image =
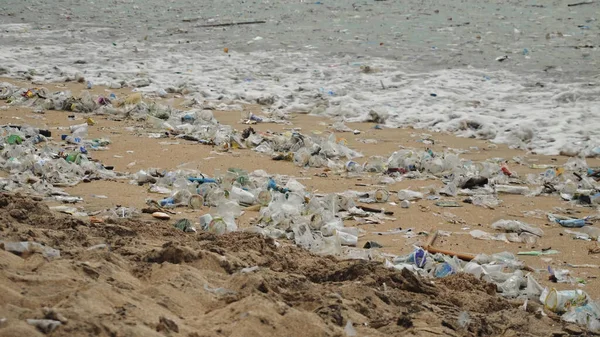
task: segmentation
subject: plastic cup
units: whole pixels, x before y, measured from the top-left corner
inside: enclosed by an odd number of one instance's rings
[[[190,198],[188,203],[190,208],[195,209],[199,209],[203,206],[204,202],[204,198],[200,195],[192,195]]]
[[[260,205],[264,206],[268,206],[272,199],[272,195],[270,191],[266,190],[262,190],[258,195],[258,201]]]
[[[583,291],[579,290],[571,290],[557,291],[556,289],[552,289],[548,294],[545,300],[545,306],[549,309],[554,312],[566,312],[569,308],[578,306],[585,305],[587,301],[587,296]]]
[[[379,203],[383,203],[388,201],[389,197],[389,192],[386,190],[383,189],[379,189],[375,191],[374,199]]]

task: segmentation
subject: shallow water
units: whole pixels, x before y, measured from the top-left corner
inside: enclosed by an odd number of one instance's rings
[[[364,120],[371,110],[388,117],[388,126],[409,125],[490,139],[550,154],[562,152],[591,155],[600,143],[599,118],[600,37],[596,17],[600,11],[600,2],[572,7],[566,5],[578,1],[443,1],[352,1],[334,0],[312,1],[141,1],[29,1],[3,0],[0,4],[0,67],[11,76],[31,76],[38,81],[56,81],[80,72],[96,84],[115,84],[121,81],[150,80],[150,85],[140,90],[150,91],[171,86],[184,86],[197,90],[208,99],[229,99],[251,101],[263,96],[275,96],[272,110],[313,112],[353,120]],[[265,20],[265,24],[209,28],[200,25]],[[510,57],[501,63],[495,59],[505,55]],[[365,74],[364,66],[373,70]]]

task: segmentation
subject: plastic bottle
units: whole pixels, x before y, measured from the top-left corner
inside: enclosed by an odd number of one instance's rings
[[[521,195],[526,194],[529,192],[529,188],[526,186],[522,186],[502,185],[496,185],[495,188],[497,193],[513,194],[517,194]]]
[[[586,224],[585,219],[570,219],[566,220],[556,219],[557,223],[564,227],[573,228],[580,228],[585,226]]]
[[[501,230],[505,232],[511,233],[520,233],[525,232],[533,234],[541,237],[544,233],[541,229],[525,223],[515,220],[498,220],[491,225],[492,229]]]
[[[422,193],[410,190],[400,190],[398,193],[398,198],[401,202],[402,201],[406,200],[411,201],[422,199],[424,197]]]
[[[255,204],[256,202],[256,198],[251,192],[247,191],[244,190],[235,186],[232,186],[231,190],[229,195],[230,199],[238,201],[240,204],[251,205]]]

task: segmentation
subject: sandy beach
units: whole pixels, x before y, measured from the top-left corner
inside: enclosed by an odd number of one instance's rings
[[[36,254],[29,257],[2,252],[4,260],[1,285],[5,294],[0,316],[10,318],[7,328],[0,327],[0,334],[10,336],[19,333],[35,334],[35,328],[12,321],[39,312],[41,306],[58,308],[70,321],[51,335],[147,335],[158,334],[195,336],[340,335],[350,319],[359,335],[393,335],[398,333],[417,335],[550,335],[565,328],[550,311],[550,318],[536,318],[534,303],[526,316],[517,303],[497,298],[490,285],[463,274],[446,279],[418,281],[403,271],[404,281],[388,275],[378,261],[334,262],[337,258],[316,256],[296,248],[287,240],[276,242],[239,232],[219,238],[205,233],[187,234],[172,228],[175,221],[186,218],[197,224],[201,215],[216,211],[207,205],[197,210],[174,208],[171,221],[156,220],[149,214],[115,223],[90,224],[90,217],[72,218],[46,208],[61,205],[55,201],[40,202],[21,197],[2,196],[9,203],[0,210],[3,219],[17,219],[21,226],[9,220],[3,228],[3,241],[41,241],[61,251],[62,259],[49,261]],[[90,157],[125,174],[152,168],[163,170],[195,169],[209,176],[235,168],[292,176],[313,193],[340,193],[350,190],[368,192],[380,187],[390,192],[389,202],[365,205],[394,212],[380,224],[367,224],[345,219],[344,225],[362,230],[356,247],[363,247],[368,240],[382,245],[378,252],[392,256],[410,254],[416,245],[423,245],[434,231],[441,231],[435,247],[470,254],[556,250],[556,255],[519,256],[542,286],[559,289],[582,289],[595,299],[599,299],[599,255],[587,253],[597,243],[573,239],[559,224],[548,221],[547,212],[583,218],[597,214],[596,207],[584,207],[561,199],[557,194],[534,196],[499,194],[502,204],[492,209],[463,203],[465,196],[418,200],[403,209],[395,193],[403,189],[426,191],[444,187],[439,179],[407,179],[384,185],[380,173],[363,173],[356,177],[322,168],[303,168],[248,149],[234,149],[224,152],[217,147],[175,138],[149,138],[148,133],[157,132],[147,122],[99,115],[47,110],[41,113],[0,101],[0,124],[27,125],[52,131],[52,142],[60,142],[59,135],[68,133],[68,126],[83,123],[89,116],[97,122],[89,128],[89,139],[110,138],[108,150],[90,152]],[[345,123],[354,132],[335,132],[336,139],[346,139],[349,148],[362,152],[361,164],[373,155],[386,157],[403,148],[439,153],[461,151],[460,157],[477,162],[501,157],[514,176],[540,175],[545,169],[530,168],[532,164],[563,166],[569,157],[538,155],[482,140],[456,137],[450,134],[409,128],[375,128],[376,123]],[[63,189],[70,195],[84,199],[73,206],[89,214],[118,206],[143,209],[147,199],[159,200],[165,197],[124,179],[120,180],[94,180]],[[472,229],[494,233],[491,224],[500,219],[514,219],[539,227],[545,233],[534,244],[479,240],[468,234]],[[302,114],[292,114],[284,124],[260,123],[251,125],[256,132],[283,132],[294,129],[306,134],[329,135],[334,120]],[[120,98],[132,93],[127,89],[115,90],[97,86],[90,90],[78,83],[57,83],[43,86],[52,91],[70,90],[77,96],[86,91],[96,95],[116,94]],[[241,131],[249,127],[241,121],[241,111],[213,111],[219,123]],[[555,283],[549,280],[548,268],[569,270],[576,283]],[[236,222],[242,231],[256,223],[259,213],[248,209]],[[165,98],[147,97],[143,99],[181,108],[182,98],[172,94]],[[462,328],[452,324],[466,307],[471,314],[472,327]],[[404,325],[396,308],[407,302],[405,295],[413,300],[407,309],[412,323]],[[410,228],[414,234],[409,237],[403,234],[379,235],[375,233]],[[456,201],[460,207],[445,208],[435,205],[439,201]],[[384,292],[375,303],[365,289]],[[243,109],[261,115],[261,106],[246,105]],[[23,87],[37,87],[31,83],[1,79]],[[589,167],[600,167],[600,159],[587,159]],[[14,209],[24,209],[30,216],[15,217]],[[239,269],[259,266],[258,272],[240,273]],[[111,247],[88,250],[89,246],[107,243]],[[411,315],[412,305],[420,307]],[[384,294],[386,287],[395,295]],[[590,265],[579,269],[572,265]]]

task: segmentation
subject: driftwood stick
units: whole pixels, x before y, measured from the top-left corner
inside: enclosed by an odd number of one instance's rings
[[[239,22],[230,23],[214,24],[210,24],[194,26],[199,28],[216,27],[222,27],[231,26],[244,25],[259,24],[263,24],[267,22],[262,20],[261,21],[257,21]]]
[[[453,251],[435,248],[433,245],[438,235],[438,231],[436,229],[431,235],[426,244],[422,248],[432,254],[439,253],[452,256],[456,256],[462,260],[469,261],[473,260],[475,257],[475,255],[466,253],[458,253]]]
[[[438,235],[438,231],[437,230],[433,232],[429,238],[425,246],[426,247],[433,247],[435,241]]]
[[[148,207],[142,209],[142,213],[147,214],[151,214],[157,212],[161,212],[168,213],[173,215],[177,214],[176,212],[166,209],[159,207]]]
[[[441,249],[430,246],[426,246],[422,248],[424,249],[430,253],[435,254],[435,253],[439,253],[452,256],[455,256],[462,260],[466,261],[470,261],[474,259],[476,255],[471,254],[467,253],[460,253],[448,250]]]
[[[379,209],[369,207],[365,206],[357,206],[357,208],[361,209],[367,212],[378,213],[383,213],[386,215],[393,215],[394,213],[390,211],[386,211]]]
[[[475,259],[476,255],[468,253],[460,253],[449,250],[441,249],[433,247],[434,242],[438,235],[438,231],[436,230],[427,241],[426,245],[422,247],[422,248],[430,253],[434,254],[439,253],[452,256],[455,256],[462,260],[467,261],[471,261]],[[525,265],[521,269],[528,271],[534,271],[533,268]]]
[[[593,1],[583,1],[585,2],[581,2],[569,4],[566,6],[570,7],[582,5],[591,4],[595,2]]]

